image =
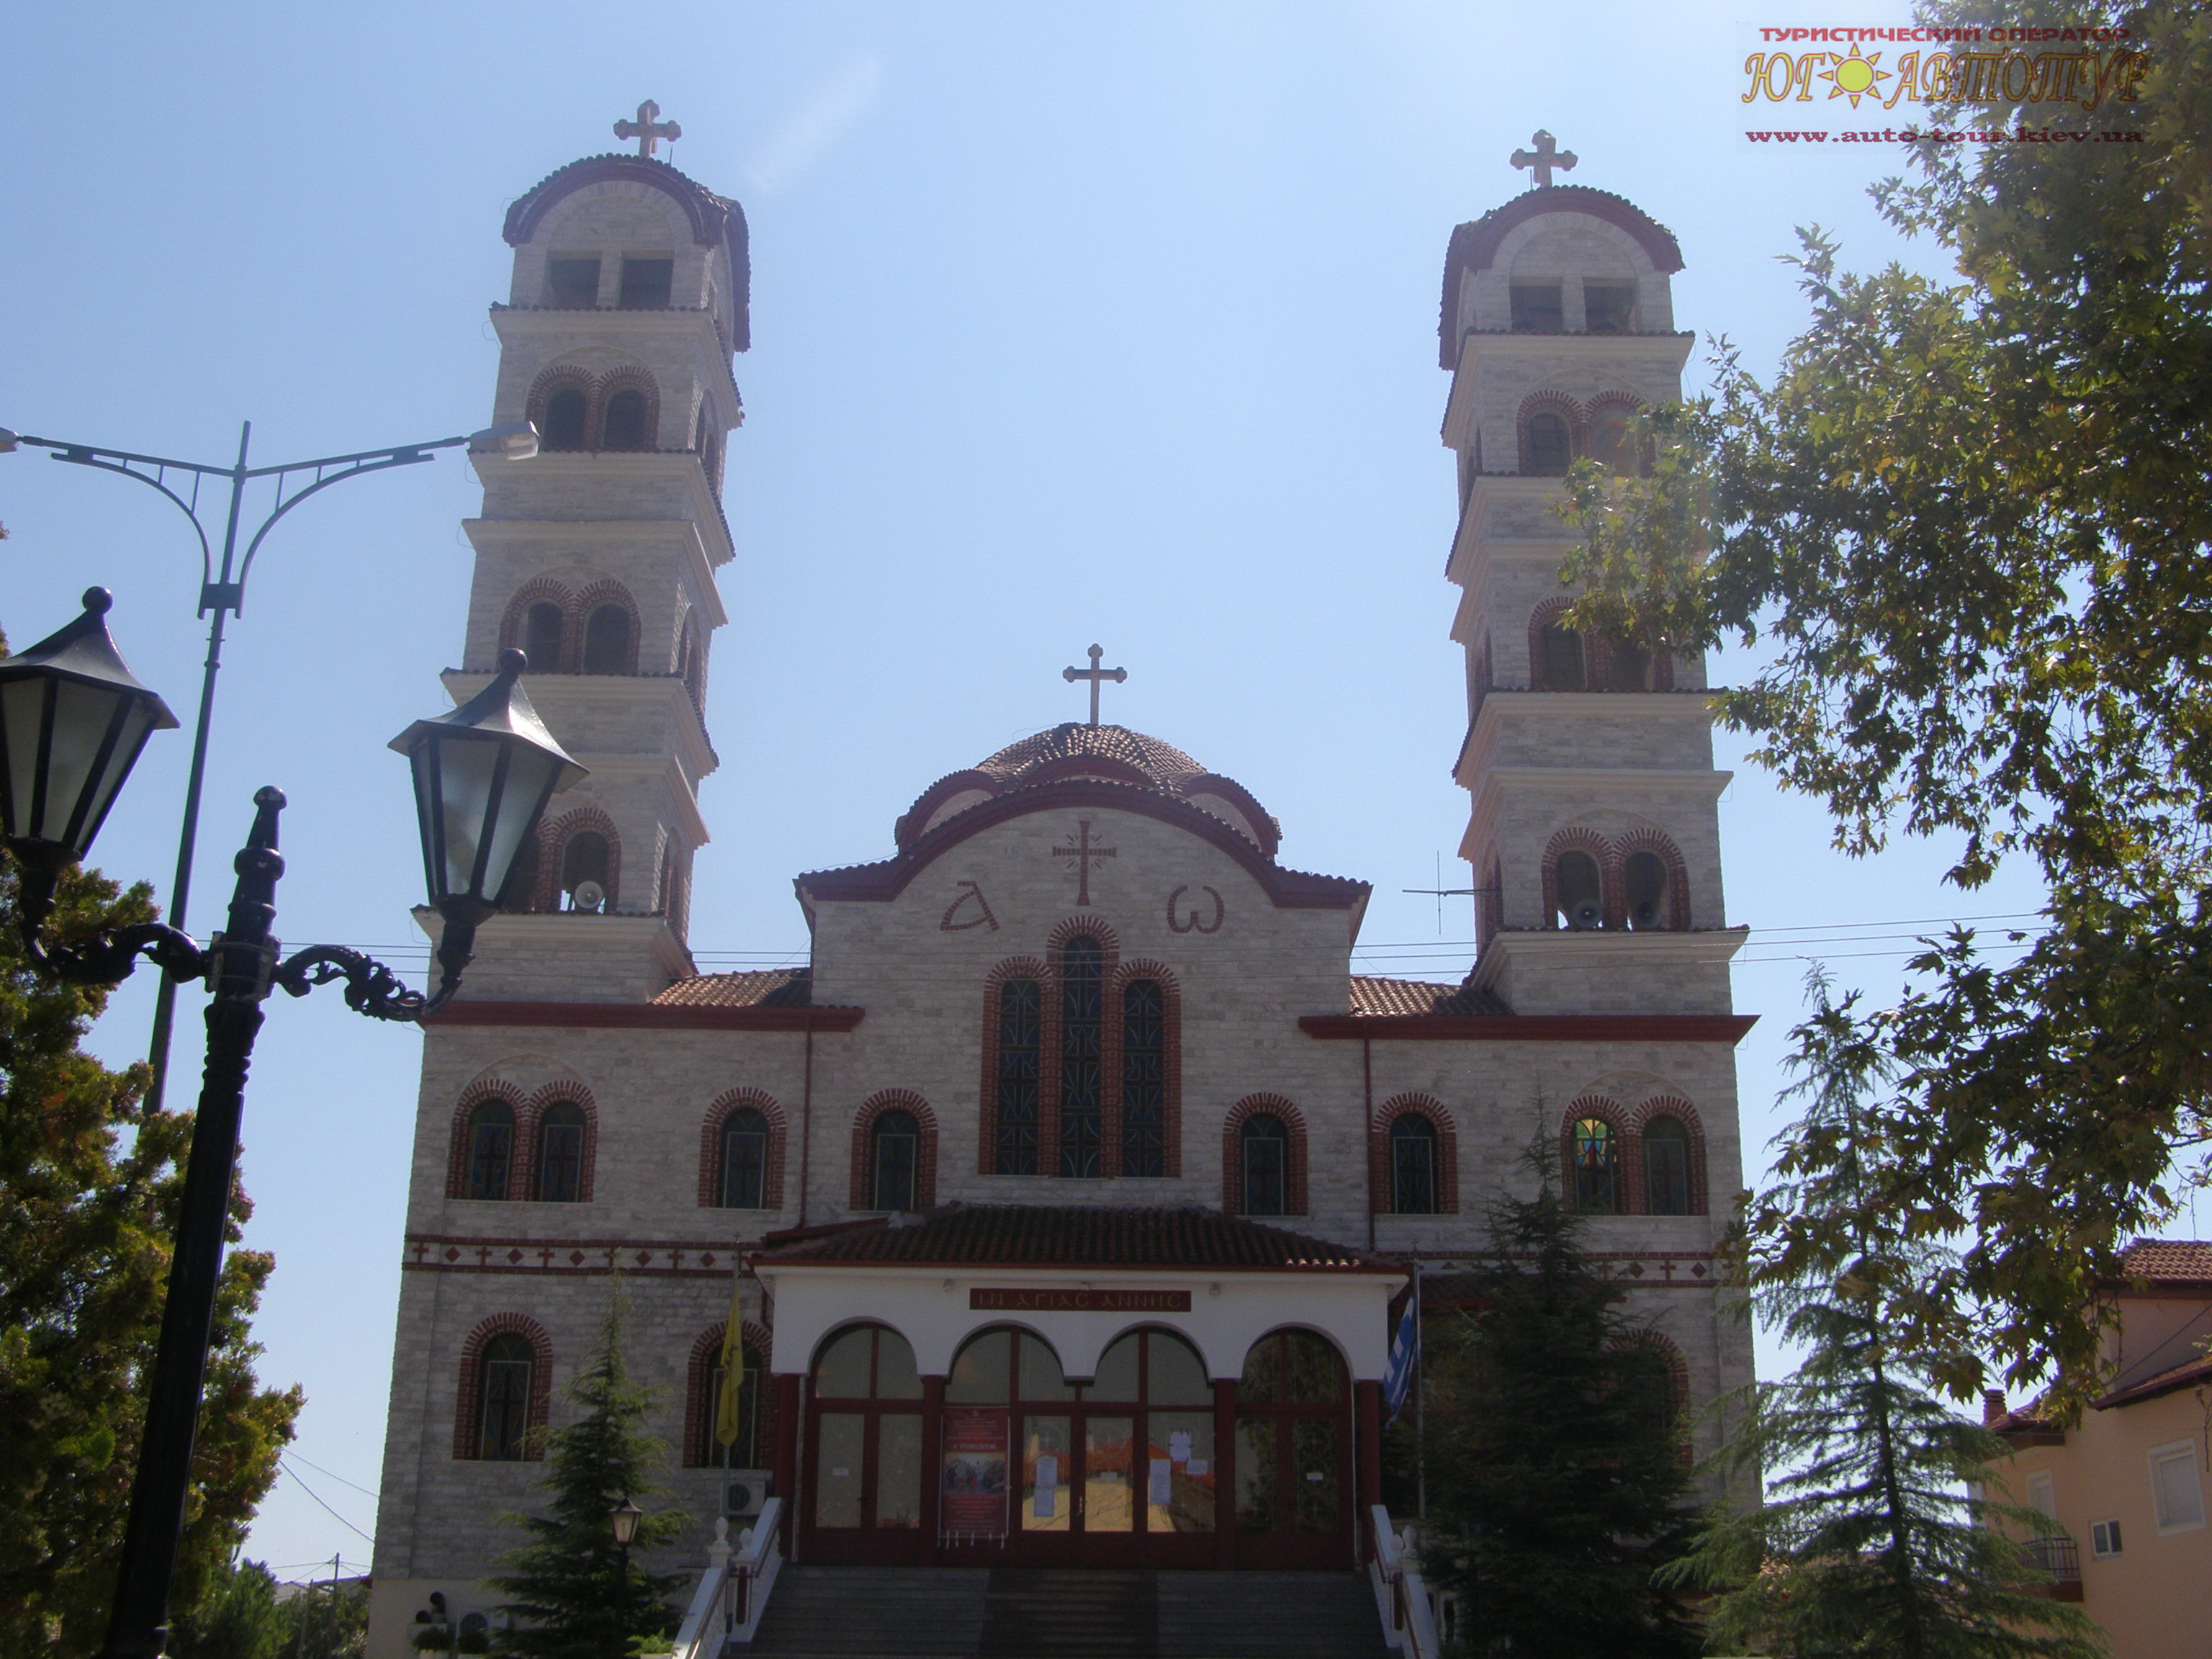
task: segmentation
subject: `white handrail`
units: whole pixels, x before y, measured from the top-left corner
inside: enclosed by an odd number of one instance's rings
[[[672,1659],[720,1659],[729,1641],[749,1641],[757,1630],[783,1559],[776,1540],[781,1528],[781,1498],[771,1497],[733,1550],[729,1542],[727,1517],[717,1517],[714,1540],[708,1547],[708,1562],[676,1638]]]
[[[1370,1524],[1375,1547],[1370,1571],[1387,1641],[1407,1659],[1440,1659],[1442,1649],[1429,1592],[1413,1557],[1409,1536],[1401,1539],[1382,1504],[1370,1506]]]

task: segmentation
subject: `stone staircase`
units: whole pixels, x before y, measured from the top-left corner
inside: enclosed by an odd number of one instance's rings
[[[1365,1577],[1347,1572],[1249,1572],[787,1567],[783,1570],[753,1644],[730,1648],[728,1659],[1389,1659],[1373,1596]]]

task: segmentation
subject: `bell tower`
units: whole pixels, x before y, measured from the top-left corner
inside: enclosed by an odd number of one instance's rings
[[[514,252],[510,296],[490,313],[501,349],[492,420],[534,423],[540,452],[526,464],[479,464],[484,504],[464,526],[477,555],[462,665],[444,677],[457,702],[484,684],[502,648],[527,653],[526,690],[553,733],[592,771],[589,781],[558,801],[504,894],[505,912],[482,929],[470,989],[480,997],[525,1000],[642,1000],[693,969],[685,940],[692,858],[708,836],[696,801],[699,781],[718,764],[702,716],[712,635],[726,621],[713,575],[734,553],[720,499],[725,441],[743,416],[732,360],[749,345],[747,230],[741,208],[687,178],[653,152],[679,131],[649,103],[616,130],[638,153],[602,155],[563,167],[511,204],[503,233]]]
[[[1456,456],[1461,510],[1446,573],[1462,592],[1451,633],[1465,651],[1469,724],[1454,773],[1472,799],[1460,852],[1472,867],[1479,947],[1475,981],[1522,1013],[1729,1012],[1728,963],[1742,936],[1724,928],[1716,803],[1730,775],[1714,769],[1703,657],[1670,658],[1630,641],[1567,629],[1559,618],[1575,597],[1558,579],[1572,532],[1555,514],[1562,476],[1580,456],[1620,469],[1639,465],[1629,424],[1638,407],[1676,399],[1693,336],[1675,330],[1669,278],[1684,263],[1673,234],[1620,195],[1552,181],[1577,161],[1542,131],[1511,162],[1534,173],[1532,188],[1452,234],[1440,315],[1441,366],[1453,375],[1442,438]]]

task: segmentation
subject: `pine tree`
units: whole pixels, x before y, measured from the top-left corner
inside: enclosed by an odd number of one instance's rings
[[[144,1111],[145,1066],[111,1072],[80,1048],[81,1039],[108,1000],[103,989],[55,984],[33,971],[23,954],[15,923],[16,874],[0,863],[0,1653],[78,1656],[94,1652],[105,1629],[137,1458],[192,1121],[189,1113]],[[227,1569],[257,1505],[272,1484],[302,1395],[258,1386],[249,1322],[274,1261],[267,1254],[231,1249],[222,1269],[172,1613],[186,1617]],[[125,892],[95,872],[76,870],[64,877],[51,928],[63,939],[150,918],[153,909],[143,885]],[[241,1189],[234,1193],[232,1240],[251,1212]]]
[[[1470,1276],[1472,1311],[1431,1319],[1427,1328],[1426,1457],[1431,1538],[1423,1562],[1431,1583],[1460,1597],[1470,1650],[1530,1659],[1687,1656],[1699,1641],[1675,1595],[1654,1586],[1653,1570],[1679,1550],[1694,1519],[1671,1373],[1648,1330],[1618,1310],[1619,1289],[1580,1246],[1581,1223],[1545,1178],[1534,1198],[1502,1197],[1490,1211],[1490,1255]],[[1547,1178],[1554,1159],[1531,1157]]]
[[[1893,1147],[1866,1101],[1889,1070],[1871,1031],[1816,980],[1817,1010],[1794,1034],[1806,1115],[1784,1134],[1778,1187],[1761,1195],[1751,1218],[1751,1277],[1760,1316],[1806,1358],[1789,1378],[1754,1388],[1743,1421],[1721,1456],[1723,1468],[1747,1488],[1769,1472],[1766,1500],[1719,1516],[1668,1577],[1720,1592],[1705,1609],[1713,1638],[1724,1648],[1802,1659],[2087,1659],[2102,1651],[2093,1625],[2076,1609],[2038,1595],[2040,1576],[2015,1538],[2051,1529],[2039,1514],[1982,1494],[2008,1449],[2001,1437],[1948,1409],[1932,1392],[1927,1363],[1900,1345],[1889,1304],[1902,1291],[1944,1267],[1941,1247],[1911,1233],[1913,1218],[1881,1218],[1864,1194]]]
[[[214,1578],[191,1612],[174,1620],[164,1652],[168,1659],[283,1659],[282,1639],[289,1627],[275,1599],[275,1581],[264,1563],[241,1561],[229,1565]]]
[[[636,1638],[665,1637],[675,1630],[679,1616],[668,1600],[685,1581],[683,1575],[652,1574],[637,1558],[678,1536],[687,1518],[673,1510],[648,1513],[641,1521],[628,1557],[615,1541],[611,1511],[659,1489],[651,1477],[665,1458],[665,1447],[639,1427],[650,1403],[650,1393],[629,1377],[622,1347],[626,1300],[617,1283],[597,1343],[568,1395],[583,1413],[574,1423],[547,1435],[546,1491],[550,1516],[503,1517],[526,1532],[530,1540],[501,1558],[506,1572],[489,1582],[511,1599],[502,1609],[516,1624],[496,1637],[497,1651],[542,1659],[598,1659],[635,1651]]]

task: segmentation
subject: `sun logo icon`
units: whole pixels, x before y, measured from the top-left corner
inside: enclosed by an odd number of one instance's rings
[[[1848,56],[1841,57],[1830,53],[1830,67],[1819,71],[1820,77],[1832,83],[1830,98],[1847,96],[1854,111],[1863,96],[1879,95],[1880,83],[1891,76],[1879,67],[1881,53],[1876,52],[1870,58],[1862,55],[1856,43]]]

